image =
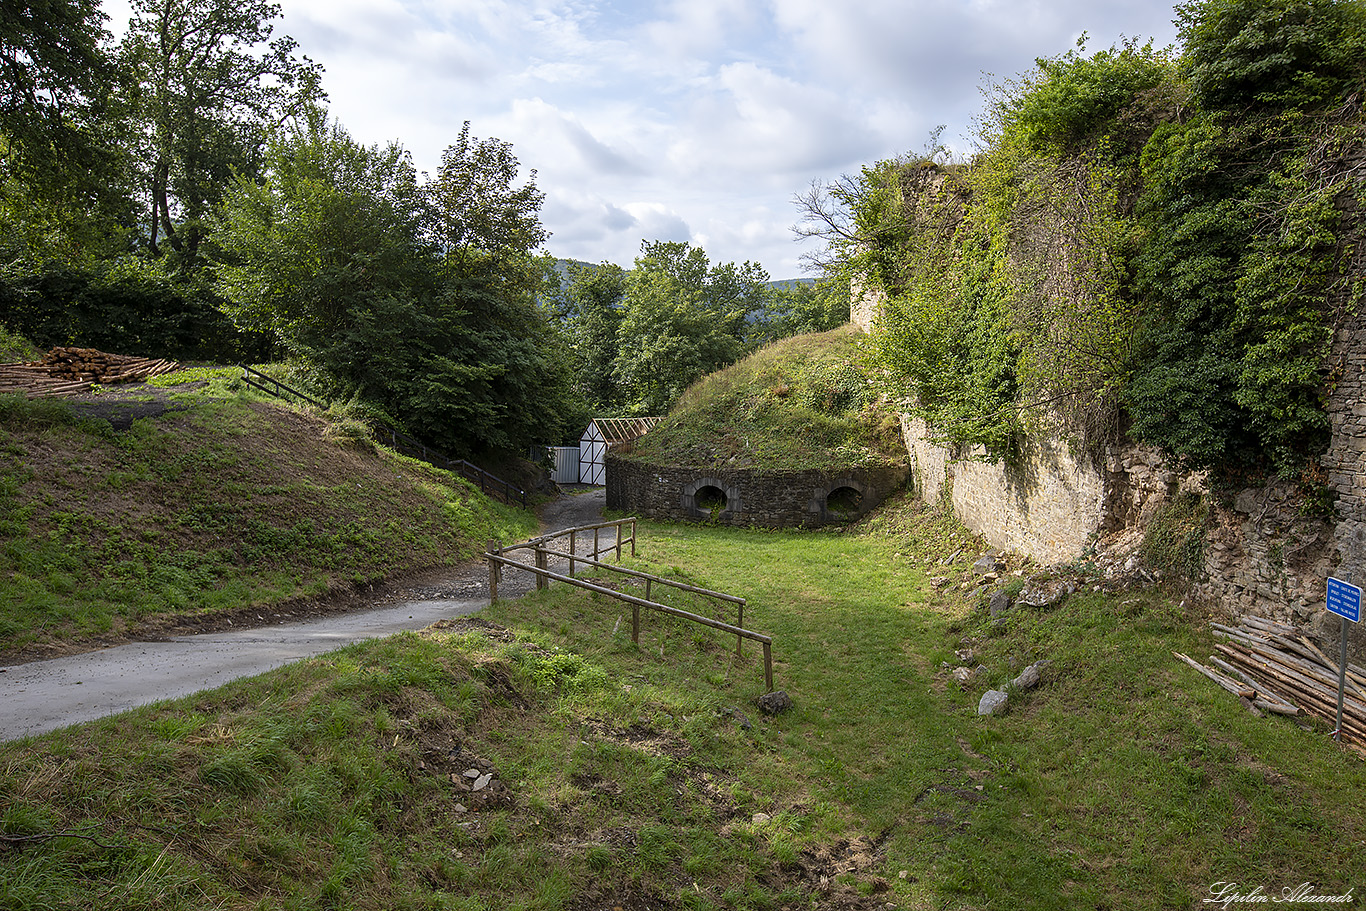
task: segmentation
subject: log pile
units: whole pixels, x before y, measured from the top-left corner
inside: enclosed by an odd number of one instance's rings
[[[1216,623],[1211,626],[1222,642],[1215,644],[1216,655],[1209,656],[1209,666],[1203,665],[1182,654],[1174,653],[1176,657],[1239,698],[1248,709],[1259,715],[1265,712],[1293,716],[1304,714],[1336,723],[1339,663],[1329,658],[1314,642],[1292,625],[1259,617],[1244,617],[1236,627]],[[1366,669],[1349,663],[1344,694],[1341,742],[1362,757],[1366,757]]]
[[[95,349],[58,347],[51,350],[40,363],[48,369],[50,376],[60,379],[107,384],[140,381],[174,370],[178,365],[174,362],[163,359],[152,359],[110,354]]]
[[[40,362],[0,365],[0,393],[17,393],[34,396],[65,396],[89,390],[93,383],[112,384],[141,381],[178,369],[179,365],[173,361],[111,354],[88,348],[57,347],[48,352]]]

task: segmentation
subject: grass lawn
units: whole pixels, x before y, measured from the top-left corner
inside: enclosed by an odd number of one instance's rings
[[[773,636],[777,686],[792,695],[794,708],[770,719],[753,704],[764,688],[758,648],[734,658],[734,638],[675,619],[646,614],[639,647],[630,642],[630,610],[608,598],[561,587],[487,609],[478,621],[358,646],[200,695],[0,748],[0,906],[16,908],[670,908],[1200,908],[1220,881],[1277,897],[1304,882],[1325,897],[1364,887],[1366,768],[1324,735],[1281,718],[1258,719],[1170,655],[1208,653],[1202,626],[1156,592],[1076,595],[1054,610],[1014,612],[1000,628],[927,576],[964,573],[979,550],[944,517],[901,501],[850,533],[773,532],[642,523],[639,567],[747,597],[746,625]],[[1049,659],[1040,687],[1014,698],[1002,717],[977,717],[979,695],[1038,659]],[[978,686],[964,692],[942,665],[966,647],[985,668]],[[466,770],[495,776],[482,792],[465,791]],[[694,611],[711,609],[690,595],[669,600]]]

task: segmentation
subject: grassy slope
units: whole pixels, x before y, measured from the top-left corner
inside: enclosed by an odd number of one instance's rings
[[[705,377],[688,390],[664,421],[637,442],[628,456],[659,464],[771,470],[832,469],[906,461],[896,417],[877,408],[871,384],[858,364],[857,332],[848,325],[842,329],[781,340],[730,367]]]
[[[1320,895],[1360,891],[1366,768],[1323,736],[1280,718],[1253,719],[1234,700],[1171,659],[1172,649],[1205,655],[1207,639],[1161,594],[1079,595],[1055,610],[1016,612],[1003,630],[927,584],[926,572],[964,574],[977,549],[951,521],[907,501],[885,509],[856,534],[779,532],[644,524],[641,565],[749,597],[748,625],[774,635],[778,685],[794,695],[795,709],[770,721],[750,702],[764,688],[756,650],[734,660],[732,638],[648,614],[638,648],[622,604],[562,588],[498,605],[484,615],[514,628],[517,639],[441,630],[358,646],[209,693],[0,748],[0,830],[16,837],[64,832],[79,836],[15,842],[0,851],[0,904],[9,907],[710,908],[1197,908],[1217,880],[1279,893],[1309,881]],[[979,692],[1043,656],[1052,660],[1040,688],[1017,699],[1004,717],[978,718]],[[483,807],[451,782],[470,766],[493,769],[509,789]],[[982,684],[964,693],[940,665],[966,643],[988,670]]]
[[[164,379],[184,409],[137,422],[126,432],[114,433],[107,422],[77,420],[66,404],[0,397],[0,596],[7,608],[0,616],[0,654],[128,632],[153,619],[228,611],[321,593],[415,569],[467,560],[492,537],[508,540],[529,535],[535,524],[528,514],[491,503],[458,478],[332,432],[324,419],[238,389],[228,371],[181,372]]]

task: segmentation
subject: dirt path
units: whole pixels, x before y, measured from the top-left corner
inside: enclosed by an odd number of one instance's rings
[[[0,668],[0,686],[6,697],[0,704],[0,741],[29,736],[116,713],[159,700],[187,695],[366,639],[423,628],[439,620],[475,613],[488,603],[487,567],[481,562],[423,574],[379,591],[360,609],[313,613],[292,606],[279,612],[250,613],[238,622],[220,617],[213,632],[173,627],[186,633],[127,643],[74,655]],[[600,520],[606,494],[600,488],[565,496],[544,506],[540,515],[543,530],[550,531],[590,524]],[[515,597],[535,587],[532,574],[506,570],[499,597]],[[577,549],[584,554],[593,546],[590,535]]]

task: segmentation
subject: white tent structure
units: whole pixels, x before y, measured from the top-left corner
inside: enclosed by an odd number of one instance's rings
[[[594,418],[581,437],[579,449],[579,482],[603,487],[606,483],[606,454],[612,447],[635,440],[659,423],[660,417],[641,417],[637,418]]]

